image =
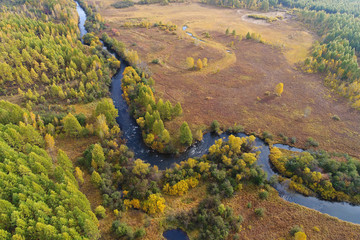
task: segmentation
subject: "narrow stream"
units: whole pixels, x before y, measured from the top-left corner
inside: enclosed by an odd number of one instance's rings
[[[119,115],[117,121],[123,133],[123,137],[127,140],[127,145],[134,153],[136,158],[140,158],[152,165],[156,165],[161,169],[170,168],[173,163],[178,163],[191,157],[199,157],[208,152],[208,148],[214,144],[215,140],[221,138],[228,139],[229,133],[224,133],[220,136],[209,133],[204,135],[203,140],[189,148],[187,151],[179,156],[160,154],[152,150],[145,145],[142,139],[141,130],[136,123],[134,118],[128,113],[128,106],[122,95],[121,82],[123,70],[128,66],[126,62],[117,56],[121,62],[120,70],[112,77],[111,92],[111,96],[115,106],[119,111]],[[315,197],[306,197],[290,190],[285,186],[281,184],[274,185],[280,196],[287,201],[296,203],[316,210],[325,213],[343,220],[355,223],[360,224],[360,206],[354,206],[344,202],[332,202],[321,200]],[[261,152],[258,162],[262,167],[264,171],[268,173],[268,178],[276,174],[271,168],[269,160],[269,147],[263,140],[256,138],[256,145]],[[77,11],[80,18],[79,25],[81,37],[87,33],[84,26],[86,14],[76,1],[77,7]],[[276,144],[277,147],[294,151],[302,151],[304,150],[280,144]],[[240,137],[248,136],[242,133],[233,134]]]

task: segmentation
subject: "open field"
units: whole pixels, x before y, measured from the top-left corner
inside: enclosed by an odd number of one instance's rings
[[[168,124],[167,128],[175,132],[185,119],[194,130],[200,127],[208,126],[213,120],[217,120],[223,125],[228,127],[236,123],[243,125],[247,132],[255,132],[259,134],[266,130],[276,135],[281,133],[289,137],[297,137],[297,147],[304,147],[307,138],[311,137],[320,143],[320,148],[330,151],[345,152],[359,157],[360,138],[359,131],[360,115],[352,110],[348,104],[324,87],[321,78],[318,74],[305,74],[295,69],[296,63],[305,60],[310,48],[316,37],[307,31],[290,16],[282,12],[269,14],[270,16],[281,15],[285,18],[272,23],[266,23],[262,20],[249,19],[246,15],[255,13],[247,10],[223,9],[195,3],[171,4],[167,6],[153,5],[139,5],[124,9],[116,9],[110,6],[113,1],[103,1],[98,6],[100,12],[112,29],[118,32],[117,37],[109,31],[110,35],[125,43],[128,48],[137,50],[141,59],[147,63],[156,81],[156,96],[175,102],[180,101],[184,110],[184,116]],[[138,23],[142,21],[153,24],[157,22],[177,24],[176,35],[153,27],[149,29],[137,27],[124,28],[123,24],[127,22]],[[248,32],[260,33],[266,44],[259,43],[253,40],[245,40],[239,41],[231,35],[225,35],[226,28],[244,36]],[[191,71],[187,69],[185,59],[190,56],[195,59],[207,57],[209,65],[200,71]],[[272,91],[278,82],[284,82],[284,92],[282,97],[265,96],[265,92]],[[188,25],[187,31],[207,42],[196,42],[181,28]],[[335,121],[331,118],[336,114],[342,121]],[[160,64],[150,63],[154,59],[160,59]],[[205,38],[203,32],[208,32],[211,38]],[[310,114],[304,118],[305,111]],[[228,46],[233,41],[233,46]]]

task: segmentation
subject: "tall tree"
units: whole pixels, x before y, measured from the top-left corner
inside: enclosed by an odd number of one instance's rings
[[[61,121],[63,121],[63,125],[65,133],[69,136],[75,137],[79,136],[82,129],[81,125],[80,124],[76,118],[76,117],[70,113]]]
[[[187,123],[188,122],[183,122],[183,123],[180,128],[180,141],[183,145],[188,146],[190,146],[192,144],[192,140],[193,140],[191,131]]]

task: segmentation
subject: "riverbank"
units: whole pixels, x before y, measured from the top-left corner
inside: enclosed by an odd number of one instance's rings
[[[167,156],[161,155],[152,151],[145,147],[141,139],[141,133],[138,128],[134,120],[127,112],[127,107],[126,102],[121,96],[121,88],[117,88],[121,83],[122,73],[121,71],[113,77],[113,84],[111,89],[113,100],[116,106],[119,111],[119,118],[117,119],[120,126],[124,131],[124,137],[128,139],[128,145],[135,153],[135,157],[141,156],[141,158],[161,167],[171,166],[171,163],[178,162],[182,159],[184,160],[191,156],[199,156],[206,153],[208,148],[219,136],[208,134],[205,135],[203,141],[199,143],[191,148],[184,154],[177,158],[173,156]],[[261,147],[262,153],[261,159],[261,163],[265,165],[264,167],[266,171],[271,173],[268,168],[270,168],[268,160],[268,156],[269,152],[268,148],[261,139],[257,139],[256,142],[259,147]],[[316,205],[320,206],[322,211],[325,204],[317,204],[320,202],[317,202]],[[330,205],[328,209],[334,209],[334,205]],[[286,192],[282,193],[280,187],[279,190],[281,194],[289,194]],[[225,137],[228,135],[224,134],[220,136],[221,137]],[[295,197],[291,194],[287,196]],[[297,197],[293,201],[297,200],[298,196],[294,195]],[[122,65],[121,70],[125,69]],[[339,224],[342,222],[337,220]],[[245,136],[240,134],[239,134],[239,136]],[[171,161],[164,161],[168,159]],[[140,138],[138,137],[140,132]]]

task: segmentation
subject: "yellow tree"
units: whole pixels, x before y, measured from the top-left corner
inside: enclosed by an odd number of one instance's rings
[[[190,69],[194,68],[194,59],[191,57],[187,57],[186,60],[187,67]]]
[[[203,67],[207,67],[208,61],[207,57],[206,59],[205,57],[202,61],[203,65]]]
[[[166,205],[165,204],[165,199],[159,194],[151,194],[147,200],[143,202],[142,207],[142,209],[146,212],[150,214],[161,213],[164,211]]]
[[[55,143],[54,139],[50,134],[46,134],[45,137],[45,141],[47,149],[51,152],[54,150]]]
[[[295,234],[295,240],[306,240],[307,238],[306,234],[303,232],[298,232],[296,233]]]
[[[141,176],[142,175],[147,175],[145,174],[149,173],[149,168],[150,164],[144,162],[140,159],[136,159],[138,160],[135,160],[134,165],[132,172],[137,175]]]
[[[97,134],[102,140],[105,136],[106,138],[109,134],[109,128],[106,122],[106,118],[105,115],[101,114],[97,117],[96,121],[97,129]]]
[[[76,167],[75,170],[75,176],[79,183],[82,184],[84,183],[83,174],[83,173],[79,167]]]
[[[276,85],[275,90],[275,94],[279,96],[281,96],[281,95],[283,92],[283,88],[284,84],[282,83],[280,83]]]
[[[197,62],[197,67],[200,71],[203,67],[203,64],[201,59],[198,59]]]

